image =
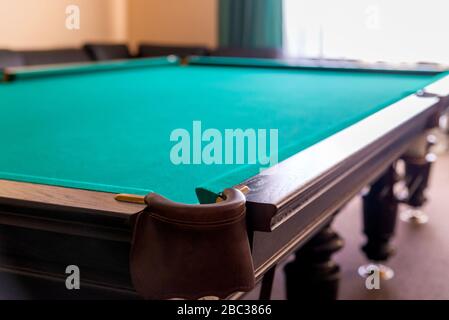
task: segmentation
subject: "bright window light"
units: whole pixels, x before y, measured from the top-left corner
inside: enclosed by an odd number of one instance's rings
[[[368,61],[408,62],[432,62],[449,63],[449,20],[447,16],[449,9],[449,0],[423,0],[419,1],[401,0],[343,0],[339,1],[325,0],[284,0],[284,43],[287,55],[298,57],[317,57],[358,59]]]

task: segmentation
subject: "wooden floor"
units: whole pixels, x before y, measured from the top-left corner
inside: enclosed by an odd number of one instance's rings
[[[448,146],[445,140],[443,147],[439,147],[440,155],[432,175],[432,183],[428,194],[430,200],[424,209],[430,217],[429,224],[417,226],[398,221],[397,235],[392,243],[397,247],[397,254],[387,264],[395,270],[395,276],[391,281],[381,282],[381,290],[367,290],[364,285],[364,280],[358,275],[357,270],[360,265],[366,263],[365,258],[359,248],[365,241],[362,232],[361,202],[360,198],[355,199],[343,210],[334,223],[334,228],[345,240],[345,247],[335,257],[342,269],[342,277],[339,296],[340,299],[449,299],[449,276],[448,272],[449,264],[449,152],[441,152]],[[283,271],[281,265],[276,274],[272,299],[285,299]],[[247,298],[257,298],[258,293],[253,291]]]

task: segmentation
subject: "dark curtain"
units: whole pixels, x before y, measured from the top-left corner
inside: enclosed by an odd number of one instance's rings
[[[282,0],[219,0],[219,42],[221,47],[250,48],[282,48],[282,31],[283,27],[282,18]]]

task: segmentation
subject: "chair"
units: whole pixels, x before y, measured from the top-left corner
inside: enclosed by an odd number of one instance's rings
[[[147,44],[142,44],[139,46],[138,57],[152,57],[172,55],[176,55],[182,58],[189,56],[196,55],[201,56],[208,55],[209,51],[206,47],[196,46],[170,46]]]
[[[16,67],[23,66],[24,64],[24,60],[20,53],[8,50],[0,50],[0,69],[11,67]]]
[[[124,59],[128,59],[132,58],[132,57],[126,44],[97,44],[92,43],[84,45],[84,49],[92,60],[98,61],[117,60]]]
[[[87,62],[92,61],[86,51],[82,49],[76,49],[69,48],[65,49],[43,50],[24,51],[20,52],[23,56],[25,65],[29,66],[55,64],[72,63]]]

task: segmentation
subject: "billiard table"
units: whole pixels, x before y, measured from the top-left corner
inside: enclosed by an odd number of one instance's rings
[[[261,280],[261,298],[269,298],[275,267],[295,252],[297,257],[286,266],[288,298],[334,298],[338,290],[339,269],[331,256],[343,246],[343,241],[331,228],[332,219],[346,203],[369,185],[369,191],[364,194],[364,231],[368,241],[362,248],[370,260],[385,261],[391,254],[390,240],[393,235],[399,201],[422,199],[429,172],[427,132],[436,125],[449,96],[449,78],[446,73],[433,70],[327,66],[323,67],[303,66],[283,61],[256,59],[193,57],[185,63],[172,57],[4,70],[0,84],[0,267],[1,297],[30,298],[138,298],[154,299],[219,297],[235,298],[250,290]],[[411,179],[426,177],[426,182],[408,199],[397,199],[394,189],[399,178],[395,169],[397,159],[404,159]],[[254,132],[262,132],[256,153],[268,148],[270,162],[250,161],[250,141]],[[239,129],[245,143],[242,149],[219,149],[228,142],[218,138]],[[66,289],[67,266],[79,267],[81,283],[79,291]],[[238,162],[233,150],[244,154]]]

